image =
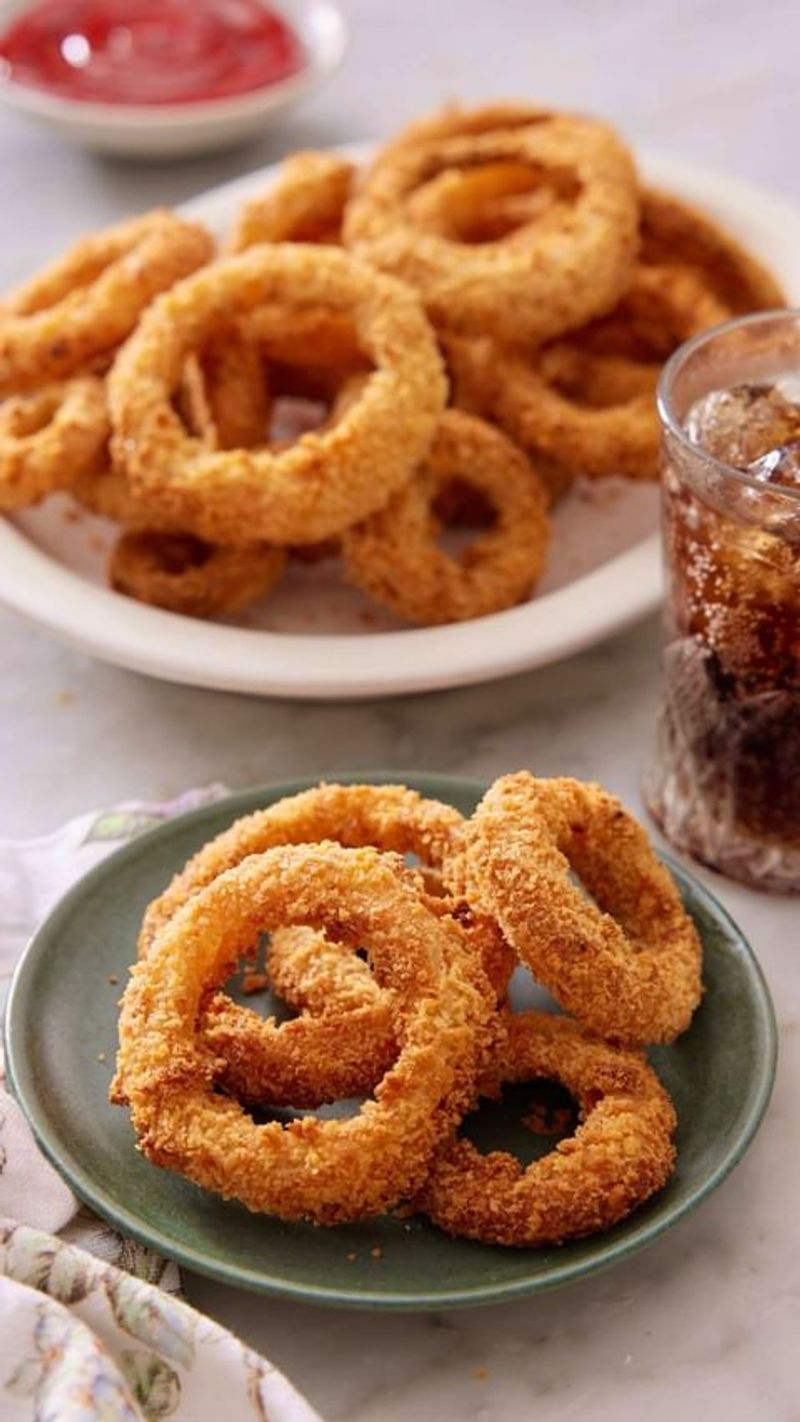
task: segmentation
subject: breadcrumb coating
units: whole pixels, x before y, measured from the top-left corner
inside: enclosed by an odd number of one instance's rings
[[[135,965],[122,1002],[117,1070],[142,1151],[153,1163],[180,1171],[197,1184],[283,1218],[333,1223],[389,1209],[420,1187],[441,1136],[456,1123],[471,1100],[492,1017],[488,994],[480,990],[452,920],[432,914],[397,861],[370,848],[348,849],[328,843],[277,848],[251,858],[222,874],[185,904]],[[240,955],[254,950],[262,931],[299,924],[319,928],[347,941],[368,943],[383,980],[396,991],[407,1013],[404,1040],[397,1060],[357,1116],[344,1120],[301,1119],[257,1125],[237,1101],[214,1092],[215,1061],[198,1036],[197,1019],[205,993],[224,981]]]
[[[176,613],[203,617],[223,613],[232,613],[260,599],[275,585],[286,567],[287,552],[263,544],[230,548],[208,545],[188,535],[168,532],[142,530],[124,532],[113,549],[109,563],[109,580],[113,588],[144,602]]]
[[[211,995],[201,1022],[208,1045],[220,1062],[218,1078],[232,1093],[252,1102],[311,1106],[372,1091],[397,1056],[405,1028],[405,1011],[396,994],[380,981],[378,965],[360,962],[352,951],[363,944],[342,945],[301,928],[276,933],[269,960],[275,989],[304,1014],[293,1021],[279,1023],[232,1002],[224,993]],[[464,821],[456,809],[401,786],[322,785],[274,804],[239,821],[202,848],[146,913],[138,945],[141,956],[149,952],[158,934],[188,900],[218,876],[252,855],[283,844],[335,840],[349,847],[367,846],[416,856],[426,865],[444,871],[462,833]],[[451,916],[462,949],[490,1003],[503,999],[516,958],[493,921],[450,899],[441,881],[428,907],[439,916]],[[427,894],[430,879],[414,872],[411,879]],[[315,999],[310,1012],[306,991]]]
[[[508,1016],[506,1037],[497,1050],[492,1077],[482,1084],[487,1095],[498,1095],[502,1084],[548,1078],[562,1083],[578,1101],[582,1122],[575,1133],[526,1168],[506,1151],[482,1155],[468,1139],[455,1140],[438,1158],[415,1204],[446,1232],[504,1246],[529,1247],[551,1244],[610,1228],[665,1184],[674,1168],[675,1148],[671,1139],[677,1121],[672,1103],[643,1055],[611,1046],[568,1018],[545,1013],[527,1012]]]
[[[236,253],[262,242],[285,242],[289,241],[335,243],[339,242],[344,211],[352,188],[356,170],[354,165],[336,153],[323,151],[304,151],[293,154],[282,163],[276,179],[270,189],[242,205],[226,250]]]
[[[520,450],[489,424],[459,410],[447,410],[441,418],[430,452],[411,480],[385,507],[342,534],[342,549],[348,578],[379,602],[409,621],[431,625],[475,618],[518,604],[530,594],[543,569],[549,540],[546,492],[535,471]],[[456,481],[482,494],[496,513],[494,523],[458,554],[447,552],[437,543],[441,526],[433,511],[438,497]]]
[[[538,115],[531,121],[504,123],[495,109],[487,123],[473,124],[467,114],[460,126],[456,115],[446,135],[425,135],[419,127],[409,142],[403,135],[376,159],[346,209],[344,229],[345,243],[380,269],[395,273],[419,291],[435,325],[445,330],[494,335],[503,340],[536,343],[575,328],[613,307],[628,284],[638,241],[638,197],[636,173],[629,151],[611,129],[592,121],[568,115]],[[443,173],[511,163],[524,166],[565,194],[548,212],[496,242],[475,243],[429,230],[415,218],[411,198]]]
[[[321,541],[381,506],[404,483],[427,452],[446,399],[447,384],[433,334],[416,295],[394,279],[372,270],[339,249],[299,244],[260,245],[217,263],[177,284],[150,307],[115,362],[107,382],[113,429],[112,452],[136,491],[170,515],[178,515],[185,529],[212,543],[306,544]],[[334,426],[304,435],[283,451],[268,448],[210,451],[188,433],[170,404],[186,357],[219,324],[261,305],[276,306],[325,306],[352,319],[361,346],[375,366],[360,395]]]
[[[0,510],[10,510],[34,504],[51,492],[70,487],[76,476],[89,474],[98,467],[110,431],[103,381],[95,375],[85,375],[46,385],[37,390],[10,397],[0,403]]]
[[[694,924],[684,909],[675,882],[654,851],[644,830],[614,797],[599,786],[568,779],[538,780],[525,771],[497,779],[482,801],[469,824],[464,869],[477,905],[496,917],[509,943],[565,1010],[602,1035],[627,1044],[669,1042],[686,1029],[701,998],[701,944]],[[594,903],[568,877],[572,869]]]
[[[5,297],[0,308],[0,397],[73,374],[94,357],[110,351],[129,336],[146,307],[159,294],[212,258],[213,241],[205,229],[161,208],[82,239],[49,268]]]

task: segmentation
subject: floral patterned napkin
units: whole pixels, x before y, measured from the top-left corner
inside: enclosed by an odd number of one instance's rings
[[[6,1088],[0,1050],[0,1416],[9,1422],[151,1422],[164,1418],[186,1422],[276,1422],[319,1422],[318,1415],[271,1364],[176,1297],[181,1287],[177,1267],[116,1232],[85,1209],[39,1152],[25,1119]],[[164,804],[132,803],[75,818],[53,834],[23,841],[0,839],[0,1011],[16,961],[31,933],[71,883],[120,844],[169,817],[224,795],[223,786],[211,785]]]

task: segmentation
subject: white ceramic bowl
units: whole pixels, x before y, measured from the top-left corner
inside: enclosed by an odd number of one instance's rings
[[[229,147],[264,128],[272,117],[313,92],[339,66],[347,47],[347,28],[339,9],[326,0],[270,0],[270,5],[293,26],[306,52],[306,64],[299,73],[243,95],[209,101],[155,106],[90,103],[68,99],[10,81],[0,81],[0,102],[45,124],[92,150],[134,157],[168,158]],[[5,29],[12,19],[27,8],[28,0],[0,0],[0,30]]]

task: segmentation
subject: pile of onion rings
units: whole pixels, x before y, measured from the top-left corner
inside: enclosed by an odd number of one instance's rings
[[[150,1161],[257,1211],[331,1226],[399,1208],[423,1212],[448,1233],[519,1248],[550,1244],[611,1227],[666,1183],[674,1166],[675,1109],[641,1049],[685,1031],[701,994],[699,939],[674,886],[636,822],[600,787],[518,773],[495,782],[471,818],[400,785],[321,785],[270,805],[236,823],[202,848],[147,910],[120,1015],[120,1045],[111,1100],[128,1108],[140,1148]],[[575,1101],[579,1126],[527,1169],[508,1153],[483,1154],[458,1131],[479,1100],[497,1099],[505,1082],[559,1081]],[[281,1022],[229,997],[225,984],[241,959],[254,960],[264,931],[271,935],[266,960],[267,980],[297,1015]],[[510,975],[524,964],[573,1017],[515,1011],[508,995]],[[354,1115],[333,1119],[306,1113],[327,1102],[369,1097]],[[567,878],[571,865],[592,899]],[[285,1108],[279,1119],[253,1115]]]
[[[532,596],[552,560],[550,511],[573,485],[614,477],[652,481],[658,477],[658,425],[653,394],[662,364],[683,340],[732,315],[784,303],[772,274],[711,219],[674,196],[642,187],[630,149],[613,129],[593,119],[521,103],[498,103],[468,111],[455,106],[410,124],[361,168],[339,153],[307,151],[287,157],[272,184],[243,205],[218,249],[202,227],[167,211],[153,212],[86,239],[0,303],[0,512],[12,512],[60,492],[116,527],[108,582],[124,595],[184,616],[230,616],[266,598],[288,564],[338,558],[342,578],[402,623],[436,624],[490,616]]]

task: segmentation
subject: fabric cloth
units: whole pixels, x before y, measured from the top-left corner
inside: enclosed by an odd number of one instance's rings
[[[234,1336],[168,1293],[59,1239],[22,1225],[0,1221],[0,1414],[5,1422],[153,1422],[170,1417],[179,1422],[321,1422],[318,1416],[275,1368]]]
[[[260,1422],[319,1422],[319,1418],[285,1378],[264,1359],[179,1299],[180,1279],[176,1266],[117,1232],[86,1209],[40,1153],[25,1119],[6,1087],[0,1049],[0,1415],[9,1422],[139,1422],[171,1417],[177,1422]],[[121,844],[170,817],[221,797],[225,787],[211,784],[164,804],[133,802],[74,818],[52,834],[22,841],[0,838],[0,1011],[16,963],[32,932],[73,882]]]

